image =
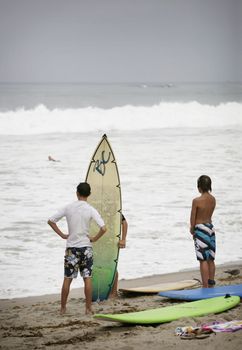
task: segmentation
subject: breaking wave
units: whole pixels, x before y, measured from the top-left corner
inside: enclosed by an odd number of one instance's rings
[[[103,130],[107,131],[112,130],[137,130],[167,128],[214,127],[219,127],[242,126],[242,103],[232,102],[225,103],[215,106],[201,104],[197,102],[181,103],[170,103],[161,103],[150,107],[144,106],[135,106],[129,105],[107,109],[92,107],[73,109],[56,109],[50,110],[45,105],[40,105],[32,109],[27,110],[23,108],[12,111],[0,112],[0,134],[5,135],[21,135],[55,133],[66,133],[98,131]]]

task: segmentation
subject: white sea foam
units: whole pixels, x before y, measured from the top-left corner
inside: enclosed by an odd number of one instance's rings
[[[192,198],[198,195],[196,187],[196,178],[203,173],[211,176],[213,183],[213,192],[217,200],[213,223],[216,229],[217,241],[216,264],[242,259],[242,246],[241,193],[240,189],[242,148],[241,127],[208,129],[194,128],[176,128],[141,131],[109,131],[108,136],[117,159],[122,187],[123,210],[129,224],[127,247],[120,252],[118,269],[120,278],[132,278],[175,271],[181,269],[198,267],[194,250],[193,241],[189,232],[189,220]],[[1,214],[0,227],[1,235],[0,258],[0,299],[60,292],[63,276],[63,258],[65,241],[55,234],[46,223],[48,218],[59,207],[75,199],[75,190],[77,183],[85,177],[90,158],[102,134],[95,132],[88,133],[17,136],[1,137],[0,173],[1,193],[0,202]],[[49,152],[61,162],[48,162]],[[72,283],[73,288],[82,285],[81,277]],[[66,230],[64,220],[59,224]]]
[[[79,132],[119,130],[140,130],[158,128],[197,127],[222,127],[242,125],[242,103],[234,102],[223,103],[215,106],[201,104],[195,101],[186,103],[178,103],[164,102],[150,107],[144,106],[135,106],[129,105],[107,109],[92,107],[72,109],[49,109],[43,105],[38,105],[36,108],[27,110],[23,108],[12,111],[0,112],[0,134],[5,135],[24,135],[71,132]]]
[[[128,105],[106,109],[97,107],[75,108],[47,108],[43,103],[32,109],[25,108],[0,112],[0,131],[1,145],[0,168],[1,195],[0,202],[1,214],[0,229],[2,236],[0,251],[0,298],[6,298],[59,292],[63,276],[63,258],[65,242],[52,232],[45,221],[61,205],[75,199],[75,187],[80,179],[84,179],[90,158],[103,132],[107,133],[117,158],[122,186],[123,208],[129,223],[127,249],[121,250],[118,269],[120,278],[132,278],[159,273],[164,273],[197,266],[192,240],[189,233],[189,220],[191,200],[196,194],[196,178],[203,173],[210,175],[213,181],[213,190],[218,202],[214,218],[217,237],[217,250],[216,263],[222,263],[242,258],[241,237],[238,233],[242,231],[240,182],[242,149],[242,102],[226,102],[214,105],[195,102],[163,102],[150,106],[140,106]],[[49,162],[46,157],[50,154],[61,162]],[[80,278],[72,284],[76,287],[83,284]]]

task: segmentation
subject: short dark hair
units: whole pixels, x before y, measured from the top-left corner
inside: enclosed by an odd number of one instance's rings
[[[84,182],[80,183],[77,187],[77,191],[80,196],[87,197],[89,196],[91,192],[91,188],[89,184],[87,182]]]
[[[212,182],[210,177],[206,175],[203,175],[199,177],[197,181],[197,187],[201,189],[203,193],[204,192],[207,192],[212,191],[212,187],[211,186]]]

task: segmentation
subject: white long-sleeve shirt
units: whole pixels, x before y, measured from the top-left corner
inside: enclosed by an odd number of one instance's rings
[[[88,236],[89,232],[89,228],[91,220],[95,221],[99,227],[103,227],[105,225],[103,220],[98,211],[85,201],[81,200],[78,200],[60,209],[52,216],[48,219],[52,222],[57,223],[61,218],[65,217],[67,221],[68,228],[68,232],[69,236],[67,240],[66,247],[74,247],[78,248],[85,247],[91,247],[92,245]]]

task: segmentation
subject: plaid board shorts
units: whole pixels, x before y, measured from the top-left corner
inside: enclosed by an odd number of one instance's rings
[[[85,247],[79,248],[71,247],[66,249],[64,259],[64,276],[68,278],[76,278],[78,274],[78,270],[79,270],[82,277],[84,278],[91,277],[92,273],[93,263],[93,251],[92,247]]]

